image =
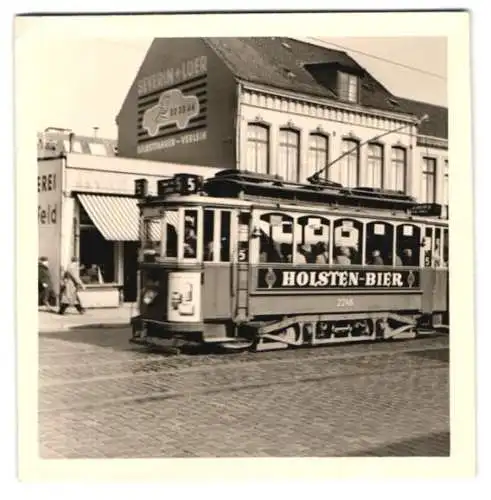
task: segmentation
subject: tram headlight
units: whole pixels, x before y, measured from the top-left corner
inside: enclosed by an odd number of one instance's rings
[[[156,290],[154,289],[146,289],[143,294],[142,298],[142,302],[146,305],[149,305],[154,301],[158,294]]]

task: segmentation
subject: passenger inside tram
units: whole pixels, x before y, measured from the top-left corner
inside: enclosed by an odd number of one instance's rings
[[[318,242],[316,246],[316,250],[315,263],[318,264],[329,264],[329,251],[327,243],[323,242]]]
[[[384,261],[382,257],[381,256],[380,250],[376,249],[374,249],[371,255],[371,259],[369,260],[369,264],[372,265],[382,266],[384,265]]]
[[[350,265],[352,261],[351,258],[351,253],[349,248],[345,246],[339,246],[341,247],[337,247],[336,252],[337,254],[335,258],[335,263],[341,265]]]
[[[196,256],[197,247],[196,226],[196,218],[190,215],[186,215],[185,219],[184,236],[184,257],[192,258]]]

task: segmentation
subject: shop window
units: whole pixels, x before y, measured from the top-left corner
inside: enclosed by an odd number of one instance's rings
[[[87,284],[113,283],[115,279],[115,259],[114,242],[105,240],[95,226],[85,225],[80,227],[80,239],[79,243],[80,265],[80,277],[83,282]]]

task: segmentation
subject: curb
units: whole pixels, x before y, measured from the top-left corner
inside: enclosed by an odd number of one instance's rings
[[[82,323],[73,324],[68,326],[53,326],[52,328],[46,327],[40,327],[38,331],[39,334],[55,333],[60,332],[66,332],[70,331],[74,329],[88,329],[86,330],[95,329],[102,329],[100,328],[113,329],[127,327],[131,327],[131,323],[129,320],[128,322],[108,323],[90,323],[86,324]]]

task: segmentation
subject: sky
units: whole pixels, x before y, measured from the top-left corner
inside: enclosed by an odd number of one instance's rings
[[[80,134],[93,134],[93,127],[99,127],[98,136],[116,139],[117,135],[115,120],[127,92],[144,58],[152,38],[127,40],[87,38],[70,40],[45,39],[37,56],[40,70],[37,83],[43,101],[37,110],[36,125],[39,132],[48,127],[69,128]],[[346,51],[395,95],[447,106],[446,71],[446,38],[401,37],[393,38],[332,38],[322,37],[321,42],[332,48]],[[434,76],[384,61],[379,59],[385,59],[441,76]],[[316,44],[316,40],[307,40]]]

